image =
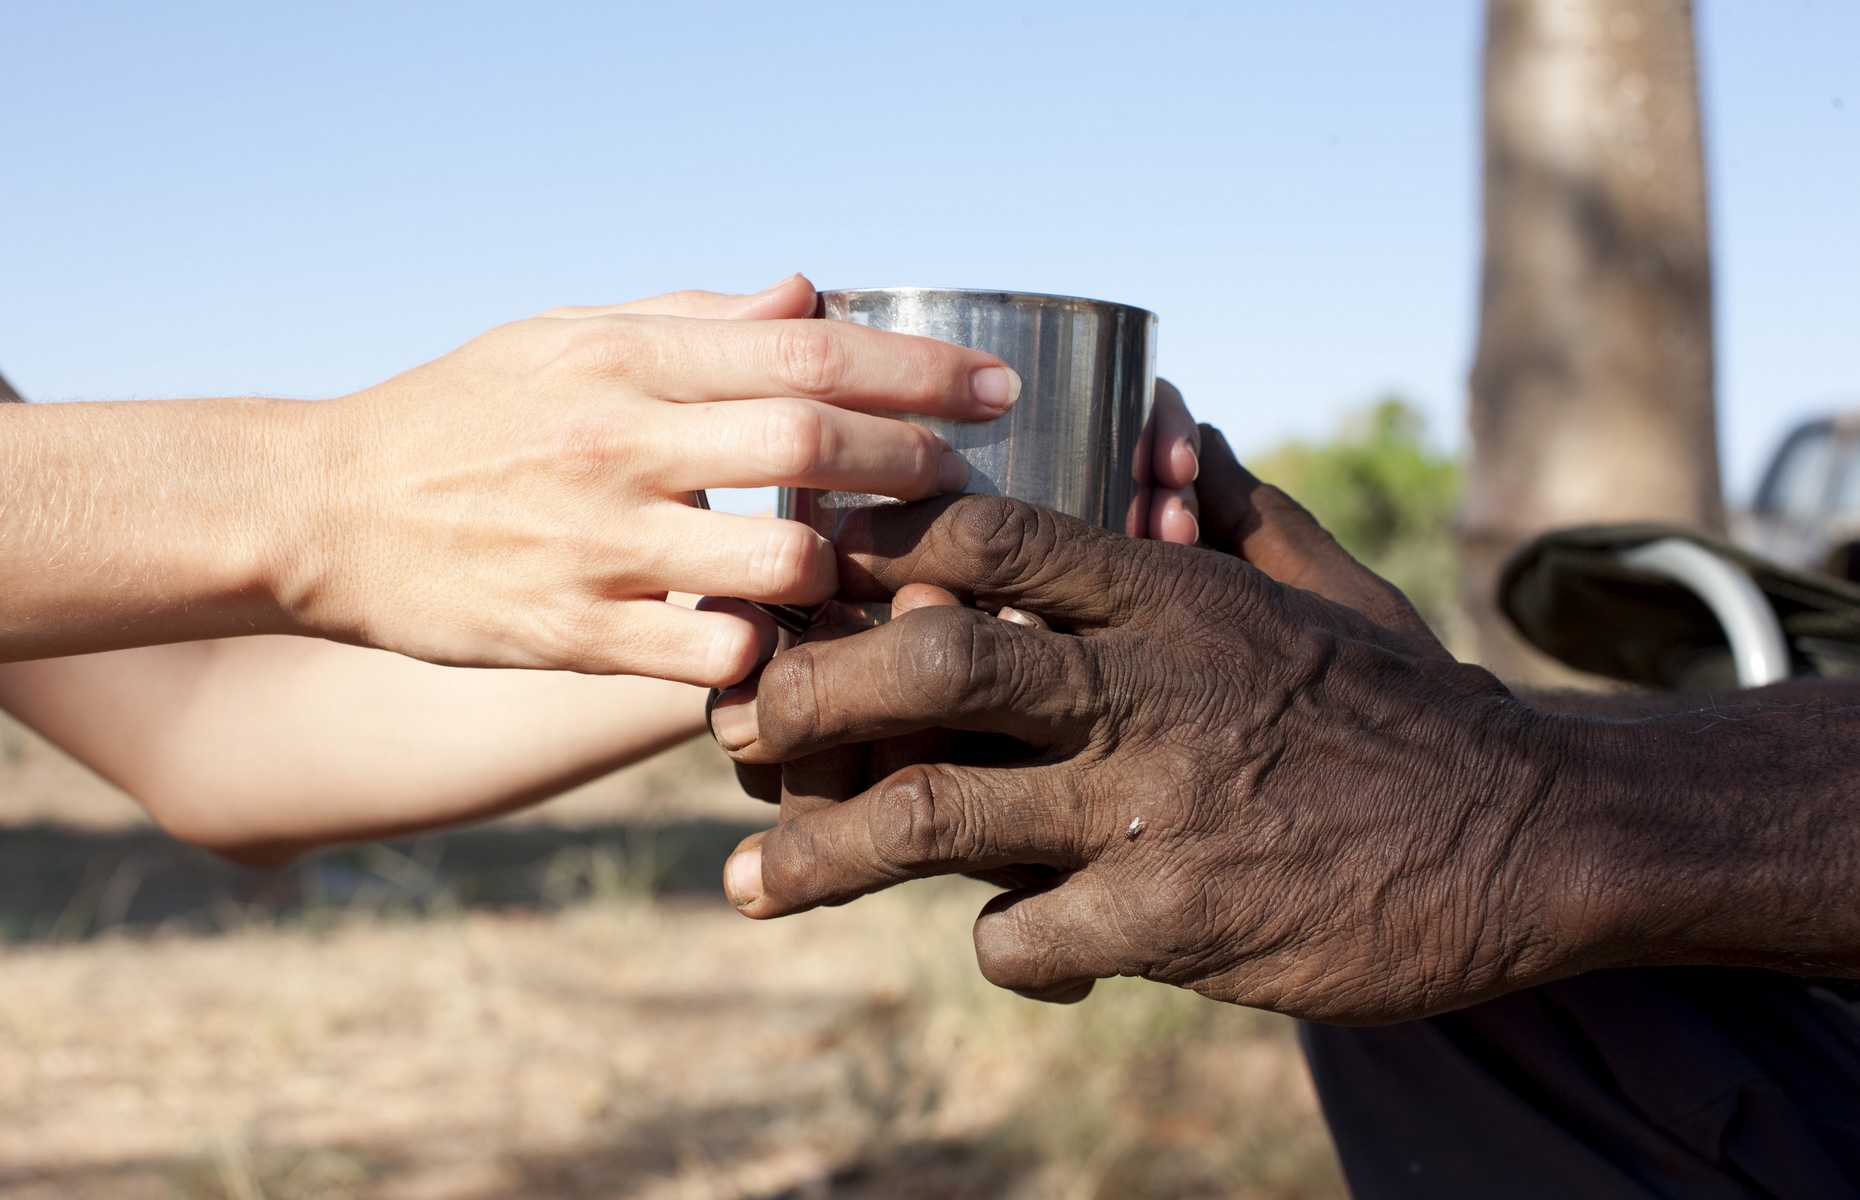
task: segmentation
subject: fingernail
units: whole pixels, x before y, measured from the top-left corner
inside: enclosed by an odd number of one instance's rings
[[[952,449],[945,449],[939,459],[937,475],[937,488],[943,492],[958,492],[964,487],[970,477],[971,471],[968,463],[962,456]]]
[[[974,398],[986,408],[998,414],[1007,410],[1017,400],[1022,388],[1021,378],[1013,369],[1005,367],[985,367],[974,372],[971,379],[971,391]]]
[[[1012,607],[1002,607],[997,614],[999,619],[1018,625],[1030,628],[1046,628],[1045,622],[1039,618],[1035,616]]]
[[[741,908],[754,903],[761,898],[762,887],[761,854],[759,846],[740,851],[729,858],[724,871],[724,885],[726,894],[734,906]]]
[[[729,691],[720,696],[711,713],[711,728],[716,741],[727,751],[738,751],[757,741],[758,733],[755,695],[752,689],[742,688]]]
[[[1190,523],[1190,532],[1186,544],[1192,546],[1200,543],[1200,527],[1198,518],[1193,512],[1184,512]]]
[[[1199,452],[1190,446],[1189,452],[1191,457],[1191,474],[1189,482],[1191,485],[1198,480],[1201,463]]]

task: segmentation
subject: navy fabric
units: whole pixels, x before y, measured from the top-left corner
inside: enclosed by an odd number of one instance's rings
[[[1860,997],[1850,984],[1808,981],[1763,972],[1678,968],[1598,972],[1425,1020],[1371,1029],[1304,1025],[1301,1037],[1353,1195],[1368,1200],[1429,1197],[1640,1198],[1860,1197]]]

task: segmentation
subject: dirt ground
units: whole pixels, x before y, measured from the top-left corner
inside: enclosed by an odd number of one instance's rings
[[[1334,1197],[1343,1189],[1285,1021],[1122,980],[1069,1009],[1038,1005],[992,989],[975,973],[967,928],[988,890],[966,881],[939,881],[771,925],[742,921],[720,898],[715,880],[725,851],[767,815],[738,795],[709,747],[692,746],[504,823],[436,837],[324,855],[276,873],[244,873],[170,843],[142,825],[128,801],[14,727],[0,725],[0,956],[0,1197],[477,1200],[509,1196],[715,1198]]]

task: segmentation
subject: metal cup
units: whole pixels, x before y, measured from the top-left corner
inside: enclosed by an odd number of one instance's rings
[[[978,423],[911,416],[903,418],[932,429],[967,460],[972,471],[966,492],[1003,495],[1048,507],[1113,531],[1140,532],[1143,464],[1139,448],[1152,405],[1157,317],[1144,309],[1099,300],[1027,293],[923,288],[879,288],[820,292],[819,315],[884,330],[931,337],[996,354],[1019,373],[1023,387],[1016,404],[1002,418]],[[867,494],[783,488],[778,501],[779,515],[804,522],[831,539],[851,511],[897,501]]]

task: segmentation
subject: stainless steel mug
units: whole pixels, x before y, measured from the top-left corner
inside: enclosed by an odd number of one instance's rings
[[[1052,508],[1109,530],[1126,531],[1140,495],[1138,446],[1152,407],[1157,317],[1144,309],[1092,299],[1013,292],[923,288],[877,288],[820,292],[820,315],[880,329],[935,338],[994,353],[1019,373],[1023,387],[1015,406],[995,421],[972,423],[917,417],[904,418],[931,428],[968,461],[972,472],[966,492],[1004,495]],[[895,501],[865,494],[782,488],[777,511],[832,538],[849,511]]]

